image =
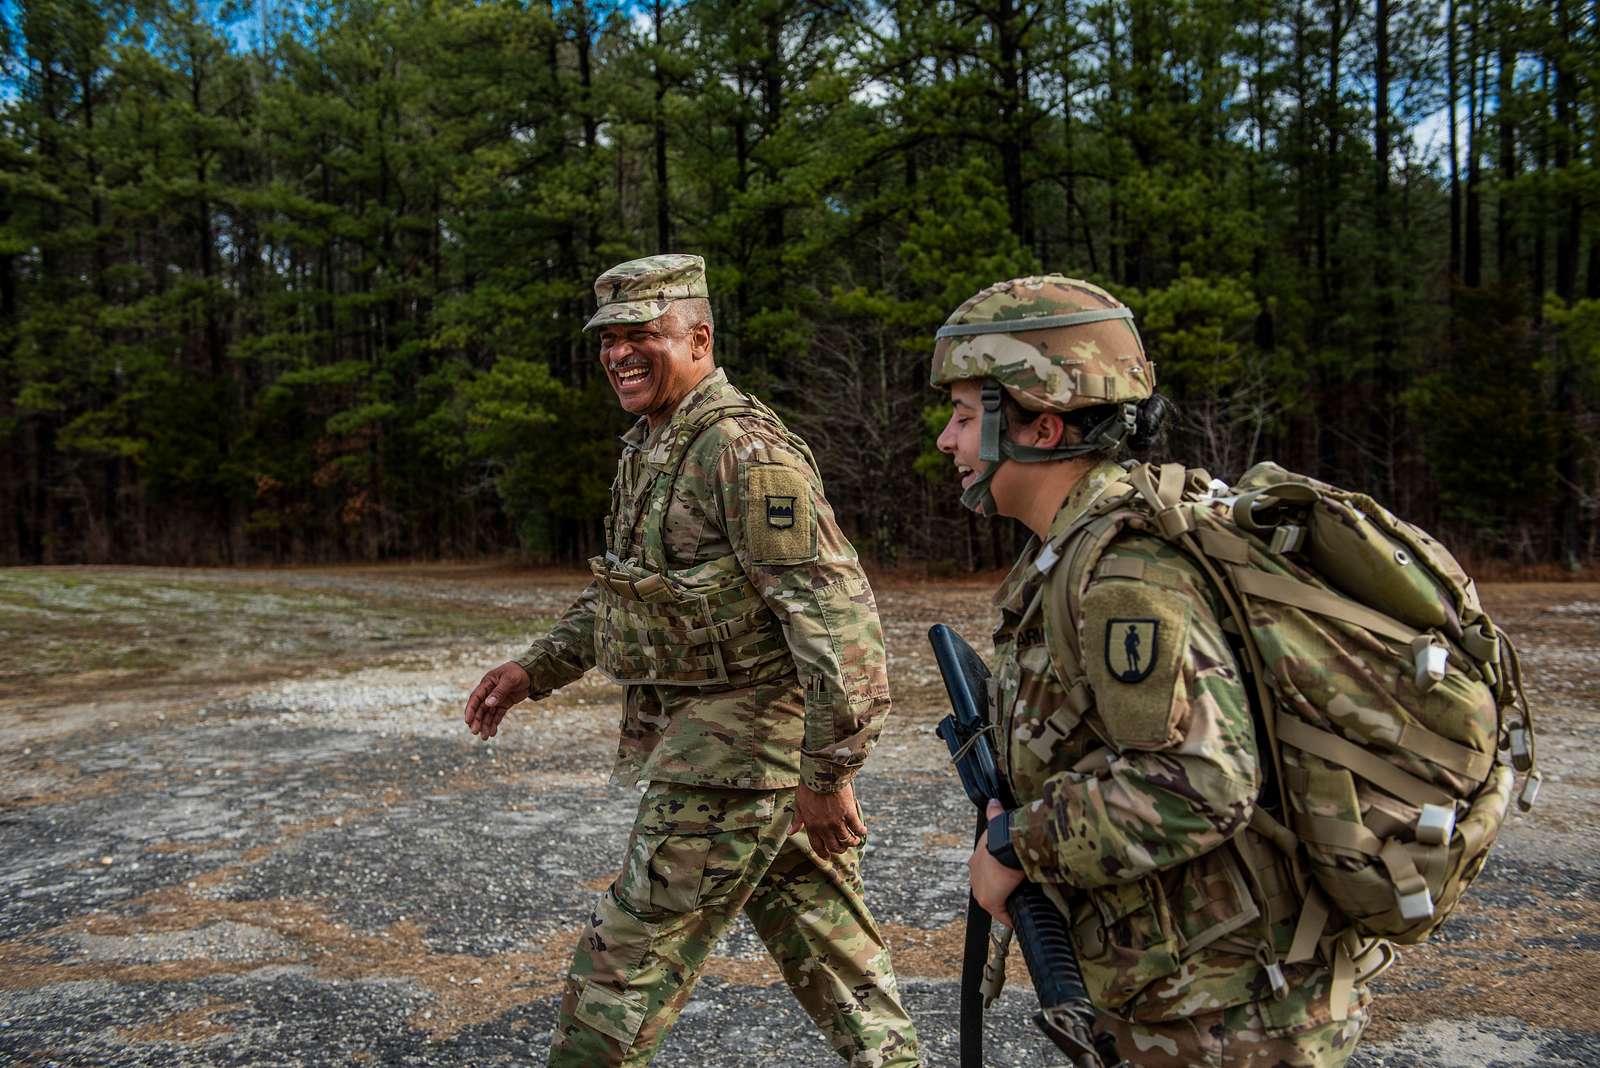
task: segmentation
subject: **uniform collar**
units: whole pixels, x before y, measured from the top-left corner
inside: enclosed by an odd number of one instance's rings
[[[692,413],[730,387],[725,369],[718,367],[705,377],[686,395],[670,418],[653,432],[649,428],[648,420],[642,417],[620,438],[624,446],[633,449],[649,449],[654,463],[658,455],[664,460],[669,453],[677,432]]]
[[[1121,465],[1111,460],[1102,460],[1085,475],[1071,490],[1049,529],[1049,537],[1055,538],[1086,513],[1113,483],[1121,479],[1125,472]]]
[[[1054,539],[1085,514],[1110,486],[1124,475],[1124,469],[1113,460],[1101,460],[1074,485],[1049,528],[1049,539]],[[1028,542],[1018,560],[995,593],[993,600],[997,608],[1019,613],[1024,610],[1032,582],[1037,576],[1035,563],[1046,540],[1035,535]]]
[[[715,401],[732,388],[723,369],[716,368],[696,385],[684,398],[669,419],[646,438],[644,446],[648,450],[646,458],[649,463],[663,469],[671,466],[681,436],[692,432],[690,425],[695,413]]]

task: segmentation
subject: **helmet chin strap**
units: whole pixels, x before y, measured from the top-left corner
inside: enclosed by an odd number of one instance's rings
[[[1115,454],[1118,447],[1135,429],[1137,418],[1137,405],[1130,402],[1121,404],[1118,411],[1089,430],[1083,443],[1052,448],[1041,448],[1019,444],[1005,435],[1006,421],[1002,403],[1003,387],[993,378],[984,380],[981,390],[980,446],[978,459],[989,465],[961,495],[961,504],[984,517],[998,515],[991,484],[1000,466],[1009,459],[1024,463],[1040,463],[1074,458],[1095,453]]]

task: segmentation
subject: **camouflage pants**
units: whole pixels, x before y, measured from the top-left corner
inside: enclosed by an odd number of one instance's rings
[[[1361,989],[1346,1021],[1334,1021],[1329,1010],[1326,975],[1290,992],[1281,1002],[1253,1002],[1181,1019],[1161,1022],[1133,1022],[1103,1014],[1096,1023],[1115,1037],[1119,1053],[1126,1062],[1144,1068],[1342,1068],[1351,1057],[1368,1019],[1369,996]]]
[[[860,849],[826,862],[813,853],[804,832],[790,835],[794,791],[737,791],[652,783],[642,800],[621,874],[599,898],[569,973],[548,1063],[559,1068],[646,1065],[685,1004],[715,945],[742,912],[750,919],[798,1000],[841,1056],[859,1068],[900,1068],[919,1064],[914,1026],[902,1008],[887,946],[861,896]]]

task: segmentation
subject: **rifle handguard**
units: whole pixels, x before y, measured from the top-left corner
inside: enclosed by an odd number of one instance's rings
[[[1023,882],[1007,901],[1018,943],[1022,948],[1041,1006],[1048,1009],[1073,1001],[1087,1003],[1087,996],[1065,918],[1037,883]]]

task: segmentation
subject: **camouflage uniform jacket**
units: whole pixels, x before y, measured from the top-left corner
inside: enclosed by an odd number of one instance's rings
[[[793,665],[774,678],[743,688],[712,691],[682,686],[627,685],[614,782],[662,781],[717,787],[768,789],[804,784],[817,792],[835,792],[852,778],[877,738],[890,706],[882,632],[873,595],[854,550],[839,528],[806,448],[771,415],[731,414],[714,422],[691,440],[675,470],[668,469],[680,435],[703,406],[745,399],[719,368],[695,387],[668,421],[652,432],[642,419],[625,435],[607,523],[608,554],[674,576],[713,561],[734,559],[780,625]],[[596,663],[597,587],[592,583],[551,630],[516,660],[529,672],[535,699],[575,679]],[[795,499],[774,516],[771,501]]]
[[[1064,686],[1054,670],[1042,620],[1041,599],[1052,588],[1035,564],[1043,541],[1032,541],[995,597],[1002,617],[996,631],[996,699],[1004,765],[1020,807],[1011,812],[1011,842],[1029,878],[1043,884],[1069,915],[1086,983],[1097,1008],[1134,1021],[1173,1019],[1265,998],[1264,1012],[1274,1004],[1268,970],[1291,942],[1295,906],[1285,865],[1247,825],[1261,786],[1262,772],[1246,690],[1206,581],[1193,564],[1157,537],[1125,533],[1109,546],[1082,594],[1078,638],[1084,676]],[[1050,534],[1064,534],[1124,473],[1108,461],[1094,468],[1068,495]],[[1143,561],[1144,579],[1117,578],[1115,560],[1130,557]],[[1282,968],[1291,983],[1306,980],[1311,966]],[[1298,1000],[1281,1002],[1290,1015]]]

